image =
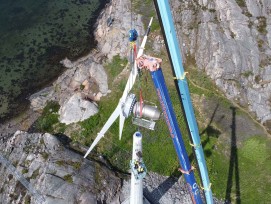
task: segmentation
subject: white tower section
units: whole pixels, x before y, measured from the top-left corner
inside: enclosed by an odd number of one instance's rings
[[[131,166],[131,185],[130,200],[130,204],[143,204],[143,183],[142,179],[137,179],[135,173],[134,175],[133,171]],[[133,136],[133,152],[131,165],[133,165],[133,161],[142,161],[142,134],[139,132],[135,132]]]

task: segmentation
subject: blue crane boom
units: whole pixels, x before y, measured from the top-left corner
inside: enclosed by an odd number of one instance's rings
[[[196,156],[197,161],[205,195],[206,201],[208,204],[212,204],[213,200],[211,188],[211,184],[209,179],[208,172],[203,150],[200,139],[199,134],[198,128],[194,112],[191,100],[187,81],[186,81],[184,69],[182,63],[181,53],[173,21],[169,3],[167,0],[154,0],[155,5],[157,13],[160,18],[160,23],[166,38],[167,47],[169,52],[170,59],[174,69],[175,75],[178,81],[178,85],[184,110],[186,117],[187,122],[190,132],[194,149]]]
[[[181,166],[180,170],[183,174],[187,183],[193,203],[197,204],[201,204],[203,203],[200,195],[200,191],[195,179],[193,168],[190,163],[186,149],[182,137],[172,105],[163,74],[160,65],[163,60],[156,58],[144,55],[136,59],[139,69],[145,68],[149,70],[155,87],[158,98],[160,102],[164,117],[170,133],[170,137],[171,137]]]

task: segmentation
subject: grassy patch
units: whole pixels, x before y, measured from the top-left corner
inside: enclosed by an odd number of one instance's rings
[[[69,183],[73,183],[73,180],[72,175],[68,174],[64,176],[63,179]]]
[[[81,168],[81,162],[75,162],[68,160],[67,161],[63,160],[58,160],[57,162],[56,160],[56,164],[60,166],[65,166],[66,165],[74,167],[73,168],[77,170]]]
[[[38,119],[36,123],[37,131],[43,132],[54,133],[64,133],[65,129],[66,129],[66,125],[62,123],[59,123],[58,117],[59,119],[58,111],[60,107],[60,105],[55,101],[49,101],[43,110],[42,114]]]
[[[117,75],[121,73],[121,72],[128,62],[129,61],[125,58],[121,58],[119,55],[115,55],[117,56],[114,56],[111,62],[104,65],[105,68],[108,73],[109,78],[109,82],[114,79]]]
[[[257,164],[262,164],[269,158],[271,158],[271,151],[265,138],[260,137],[258,136],[259,137],[254,137],[246,141],[243,146],[241,152],[243,157],[244,157],[252,162],[259,163]]]
[[[242,75],[247,78],[248,78],[248,77],[253,75],[253,72],[249,70],[250,71],[247,71],[240,74]]]
[[[57,163],[56,164],[60,166],[64,166],[65,162],[64,160],[59,160],[55,162]]]
[[[45,161],[49,158],[49,154],[45,152],[42,152],[41,154],[43,158]]]
[[[74,169],[79,170],[81,167],[81,162],[73,162],[72,165]]]
[[[143,22],[145,26],[146,29],[149,23],[150,18],[153,17],[154,19],[151,26],[151,31],[154,32],[159,31],[161,30],[159,22],[157,18],[157,14],[154,7],[153,1],[147,0],[146,2],[145,0],[143,4],[142,1],[133,1],[133,10],[137,13],[142,14],[143,18]]]
[[[26,168],[22,170],[22,174],[24,174],[28,173],[28,168],[27,170]]]
[[[266,26],[267,27],[266,17],[262,16],[258,16],[260,17],[257,17],[258,21],[257,29],[259,32],[260,33],[265,35],[266,34],[267,34]]]
[[[30,178],[31,179],[36,179],[39,174],[39,168],[35,170],[32,174]]]
[[[25,199],[24,200],[24,204],[30,204],[31,200],[31,196],[30,195],[26,195]]]
[[[43,110],[42,116],[38,119],[37,123],[37,127],[39,131],[46,132],[52,132],[53,130],[53,125],[57,123],[58,123],[58,115],[57,113],[60,107],[58,103],[54,101],[49,101],[46,106]]]
[[[241,7],[246,7],[246,3],[245,0],[236,0],[236,3]]]

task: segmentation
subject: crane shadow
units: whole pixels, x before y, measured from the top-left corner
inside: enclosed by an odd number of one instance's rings
[[[158,204],[161,203],[160,199],[161,199],[163,195],[165,195],[168,190],[172,188],[173,185],[179,181],[173,177],[168,177],[167,179],[162,182],[159,186],[152,191],[151,192],[146,188],[143,189],[143,193],[145,197],[149,200],[154,201]]]
[[[208,124],[204,130],[199,134],[202,135],[206,133],[207,137],[203,142],[202,140],[202,144],[203,150],[206,145],[206,144],[210,142],[210,137],[213,137],[218,138],[221,133],[220,131],[216,129],[212,126],[212,122],[213,122],[217,111],[219,107],[219,104],[217,104],[215,108]],[[219,123],[224,117],[224,116],[223,114],[217,122]],[[212,156],[205,151],[205,153],[207,157]]]
[[[221,132],[212,125],[213,121],[217,122],[219,123],[225,116],[223,115],[219,118],[215,120],[215,117],[219,107],[219,104],[217,104],[210,118],[209,122],[206,127],[203,131],[198,134],[201,136],[203,136],[205,133],[207,137],[201,142],[203,150],[204,150],[204,154],[206,157],[210,157],[212,155],[212,151],[208,149],[205,148],[208,143],[210,142],[210,138],[212,137],[217,138],[220,136]],[[193,161],[195,158],[195,153],[191,154],[189,156],[190,161]]]
[[[236,198],[235,202],[238,204],[242,203],[241,202],[240,183],[239,171],[238,160],[238,151],[237,147],[236,130],[236,108],[234,107],[230,107],[230,108],[232,111],[232,116],[231,135],[231,145],[230,162],[229,167],[227,185],[225,199],[227,204],[232,202],[232,196],[231,196],[234,183],[233,184],[233,179],[235,175],[235,198]]]

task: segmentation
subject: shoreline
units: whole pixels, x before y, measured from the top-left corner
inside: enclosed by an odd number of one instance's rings
[[[62,74],[68,69],[59,62],[66,57],[74,61],[80,59],[85,56],[92,52],[97,46],[97,42],[94,32],[97,27],[97,23],[103,12],[107,6],[110,2],[110,0],[103,0],[99,5],[95,11],[90,15],[86,23],[87,27],[87,31],[88,35],[86,36],[87,44],[83,46],[81,45],[83,41],[78,41],[80,49],[78,51],[74,43],[68,44],[64,50],[58,50],[64,52],[55,52],[51,53],[48,59],[46,58],[44,66],[45,66],[47,70],[51,63],[52,70],[56,69],[53,67],[58,67],[54,74],[50,71],[51,74],[48,77],[45,75],[42,80],[38,81],[34,79],[32,80],[25,78],[21,85],[21,93],[13,98],[12,95],[7,95],[3,93],[4,96],[7,97],[7,108],[2,110],[4,111],[1,113],[0,122],[1,126],[10,122],[17,119],[17,113],[24,114],[28,108],[29,110],[30,104],[29,97],[34,94],[47,87],[53,84],[58,78]],[[71,48],[68,47],[75,47],[75,51]],[[65,34],[66,31],[61,31]],[[52,47],[56,47],[53,44]],[[7,88],[8,91],[11,88]],[[77,31],[80,32],[80,30]]]
[[[41,116],[42,111],[35,111],[31,109],[29,97],[34,94],[42,90],[47,87],[51,86],[58,78],[60,76],[69,68],[64,67],[59,60],[58,65],[63,67],[63,71],[61,72],[55,77],[49,80],[49,82],[42,85],[38,87],[32,92],[28,92],[27,94],[20,98],[21,101],[26,103],[17,108],[20,110],[13,110],[12,113],[5,117],[1,118],[0,129],[0,141],[3,142],[13,135],[17,130],[28,131],[39,117]],[[99,13],[99,15],[94,15],[97,16],[95,20],[89,28],[89,31],[92,31],[89,36],[92,41],[89,44],[87,51],[83,52],[75,58],[70,58],[74,61],[79,62],[93,55],[93,51],[97,48],[97,41],[95,37],[95,32],[98,26],[99,19],[101,19],[106,9],[111,2],[107,0],[105,4],[100,7],[102,8],[97,9],[94,13]]]

